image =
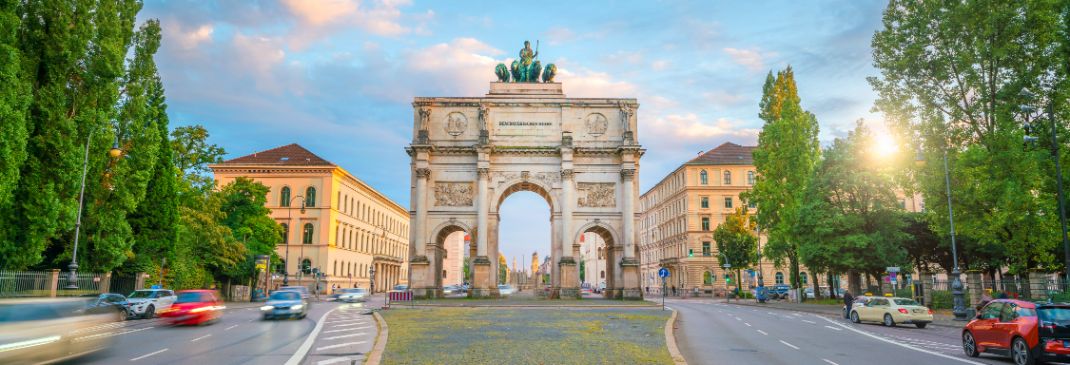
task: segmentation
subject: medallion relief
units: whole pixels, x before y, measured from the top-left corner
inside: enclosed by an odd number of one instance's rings
[[[435,206],[473,206],[474,189],[472,182],[436,182],[434,188]]]
[[[577,203],[579,207],[615,207],[615,183],[600,183],[578,182],[576,190],[578,199]]]
[[[603,135],[607,131],[608,125],[608,121],[606,117],[602,114],[598,113],[592,113],[586,117],[585,124],[587,133],[593,136],[598,136]]]
[[[457,136],[463,133],[467,127],[467,117],[463,113],[459,112],[454,112],[447,115],[446,131],[449,135],[453,136]]]

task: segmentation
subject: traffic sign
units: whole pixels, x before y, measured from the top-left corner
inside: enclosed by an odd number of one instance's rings
[[[725,268],[730,268],[732,267],[731,264],[726,263],[726,264],[721,265]]]
[[[662,278],[666,278],[670,276],[670,273],[668,269],[666,268],[660,268],[658,272],[658,276]]]
[[[887,272],[892,273],[899,272],[900,270],[900,268],[898,267],[888,267],[886,268]]]

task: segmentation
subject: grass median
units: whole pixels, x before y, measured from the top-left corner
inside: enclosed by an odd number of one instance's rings
[[[390,328],[389,337],[381,364],[566,364],[673,364],[665,344],[664,325],[671,312],[651,309],[605,308],[437,308],[396,309],[381,312]]]

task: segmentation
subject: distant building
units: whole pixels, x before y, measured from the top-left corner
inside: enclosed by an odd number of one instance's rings
[[[284,228],[285,234],[275,251],[282,260],[290,259],[275,266],[278,276],[288,272],[290,285],[311,285],[315,279],[310,275],[313,268],[325,274],[325,288],[336,286],[369,288],[372,279],[370,270],[374,268],[375,291],[385,291],[398,284],[407,284],[409,219],[408,211],[345,170],[296,144],[290,144],[211,165],[217,185],[222,186],[239,177],[250,178],[270,188],[266,204],[275,220]],[[283,281],[273,280],[276,287]],[[299,269],[298,263],[304,268],[303,273]]]
[[[468,257],[468,253],[465,249],[469,236],[462,232],[454,232],[448,236],[444,241],[445,256],[443,260],[443,285],[456,285],[463,284],[465,281],[463,268],[464,264]]]
[[[599,234],[592,232],[588,232],[580,235],[580,251],[585,273],[582,283],[586,286],[592,288],[596,288],[602,283],[606,283],[606,244],[603,238]]]

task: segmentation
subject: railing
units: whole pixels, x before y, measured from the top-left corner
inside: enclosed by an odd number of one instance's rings
[[[76,281],[78,289],[64,289],[67,284],[67,272],[55,270],[51,271],[18,271],[0,270],[0,298],[35,297],[66,297],[100,293],[108,290],[111,279],[110,274],[105,274],[84,272],[78,273]]]

